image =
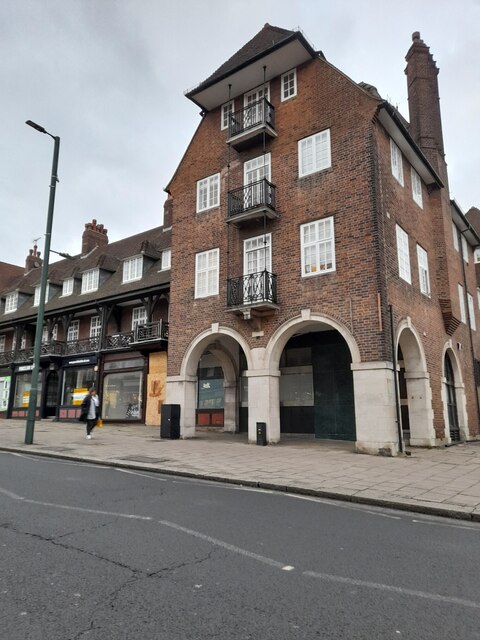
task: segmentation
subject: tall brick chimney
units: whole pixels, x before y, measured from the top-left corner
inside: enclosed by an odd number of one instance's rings
[[[82,236],[82,256],[93,250],[97,246],[104,246],[108,244],[108,240],[107,229],[105,229],[103,224],[97,224],[97,220],[93,218],[92,222],[85,223],[85,229]]]
[[[164,208],[163,225],[164,229],[169,229],[172,225],[173,202],[172,196],[171,198],[170,194],[164,204]]]
[[[422,40],[419,32],[413,32],[412,37],[412,44],[406,56],[407,66],[405,70],[407,77],[410,124],[410,131],[413,137],[433,166],[443,175],[444,149],[438,85],[438,75],[439,71],[427,45]]]
[[[29,254],[26,258],[25,265],[25,274],[36,268],[41,268],[43,261],[40,256],[36,242],[35,243],[32,249],[29,250]]]

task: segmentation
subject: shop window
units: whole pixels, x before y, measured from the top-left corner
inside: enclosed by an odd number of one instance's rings
[[[16,376],[14,400],[14,407],[19,407],[28,408],[30,395],[32,373],[30,372],[21,373]],[[37,403],[37,407],[40,407],[41,389],[41,381],[39,378],[38,382]]]
[[[132,371],[130,372],[121,372],[109,373],[105,375],[103,383],[103,397],[102,401],[103,413],[104,418],[110,420],[139,420],[142,416],[142,405],[143,371]]]
[[[62,404],[80,406],[89,389],[95,384],[95,372],[93,367],[88,367],[84,368],[71,368],[65,369],[62,397]]]

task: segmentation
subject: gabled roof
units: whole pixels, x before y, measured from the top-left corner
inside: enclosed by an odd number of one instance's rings
[[[295,67],[309,59],[314,58],[317,54],[300,31],[292,31],[273,26],[267,23],[258,33],[228,60],[224,63],[210,76],[196,87],[185,94],[191,100],[207,111],[222,104],[228,100],[227,85],[223,88],[223,94],[207,90],[236,74],[235,80],[232,85],[233,95],[237,95],[260,84],[263,79],[263,66],[259,66],[257,82],[249,85],[240,72],[251,65],[260,60],[267,63],[267,80]],[[289,45],[288,50],[284,49]]]

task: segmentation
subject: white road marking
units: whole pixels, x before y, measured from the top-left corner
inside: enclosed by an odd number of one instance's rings
[[[155,473],[156,472],[151,472],[150,474],[144,473],[118,467],[114,467],[114,470],[117,471],[124,473],[143,477],[161,482],[166,482],[169,480],[162,478],[158,477],[155,475],[151,475]]]
[[[251,558],[268,565],[283,570],[286,566],[290,566],[272,559],[241,548],[197,531],[190,529],[169,521],[163,520],[158,520],[159,523],[165,526],[210,543],[211,544],[226,549],[231,552]],[[288,570],[294,570],[293,566]]]
[[[26,503],[42,506],[50,507],[67,510],[103,515],[132,519],[151,521],[153,518],[149,516],[142,516],[117,512],[113,512],[72,506],[55,503],[52,503],[22,498],[22,500]]]
[[[24,500],[24,498],[23,497],[19,495],[9,491],[0,487],[0,493],[5,495],[13,499],[18,500]]]
[[[461,529],[470,531],[474,531],[478,532],[479,530],[478,524],[466,525],[452,524],[441,522],[431,522],[426,520],[422,520],[412,519],[412,523],[419,524],[434,526],[441,526],[451,528]]]
[[[423,598],[432,601],[458,605],[470,608],[480,609],[480,602],[476,602],[470,600],[421,591],[403,588],[385,584],[366,581],[340,576],[318,572],[308,571],[304,571],[303,575],[327,581],[361,587],[396,593],[402,595],[418,598]]]

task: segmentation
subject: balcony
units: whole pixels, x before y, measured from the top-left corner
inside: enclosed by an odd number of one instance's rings
[[[0,352],[0,366],[10,364],[14,362],[14,358],[15,352],[13,351],[4,351]]]
[[[99,350],[99,346],[100,340],[99,335],[94,337],[86,338],[87,339],[75,340],[67,341],[64,345],[64,355],[75,355],[89,353],[93,353]]]
[[[40,350],[40,357],[49,357],[62,356],[64,352],[64,342],[56,340],[52,340],[47,342],[42,342]]]
[[[146,353],[166,347],[168,340],[168,323],[162,320],[143,324],[135,327],[133,334],[133,339],[129,346],[143,353]]]
[[[109,351],[129,349],[134,337],[134,331],[119,333],[107,336],[105,338],[103,345],[102,350]]]
[[[263,133],[272,138],[278,137],[275,128],[275,108],[265,97],[258,101],[250,104],[242,109],[231,114],[229,123],[227,143],[237,150],[241,150],[247,147],[259,143],[263,138]]]
[[[267,271],[262,271],[256,273],[228,279],[227,284],[227,306],[229,310],[243,313],[245,317],[247,312],[252,310],[261,315],[267,315],[278,308],[277,301],[277,276]]]
[[[276,187],[265,178],[234,190],[228,192],[228,213],[227,222],[237,223],[246,221],[261,217],[265,215],[269,218],[275,218],[279,216],[276,210]]]
[[[13,361],[16,363],[27,363],[33,362],[34,348],[33,346],[27,349],[20,349],[14,352],[14,356]]]

